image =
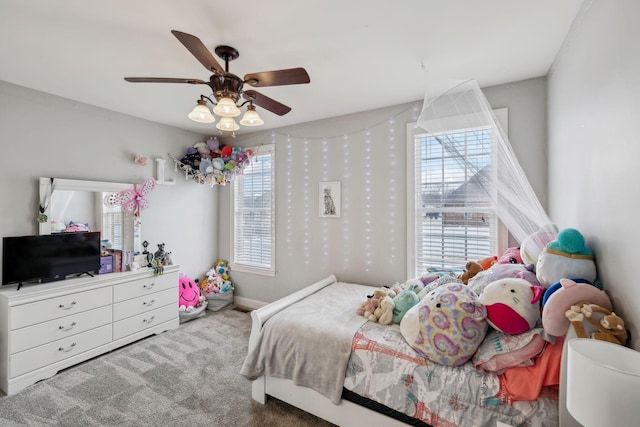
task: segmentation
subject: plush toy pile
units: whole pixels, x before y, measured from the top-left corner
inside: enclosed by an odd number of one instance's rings
[[[230,269],[228,261],[220,258],[207,273],[204,278],[200,283],[200,288],[209,303],[209,309],[215,311],[219,310],[229,305],[233,302],[233,285],[229,273]]]
[[[560,337],[564,337],[570,327],[574,328],[578,337],[598,339],[624,345],[629,337],[623,320],[614,313],[611,301],[599,284],[593,255],[580,231],[570,228],[557,232],[554,226],[548,226],[526,238],[521,247],[508,248],[503,255],[468,261],[463,272],[433,271],[419,279],[411,279],[402,284],[376,289],[358,309],[357,313],[371,321],[386,324],[396,323],[407,342],[420,355],[434,362],[451,366],[459,365],[471,359],[478,369],[501,373],[513,366],[532,366],[536,357],[541,356],[546,343],[552,344]],[[491,343],[484,343],[485,337],[490,335]]]
[[[233,180],[236,174],[242,173],[242,170],[250,164],[250,160],[253,155],[252,150],[243,150],[237,147],[226,146],[222,146],[216,137],[211,137],[205,142],[198,142],[186,150],[186,154],[180,159],[173,158],[177,168],[185,172],[185,177],[194,179],[196,183],[214,185],[223,185]]]

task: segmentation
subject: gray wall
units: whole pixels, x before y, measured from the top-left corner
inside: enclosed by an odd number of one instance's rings
[[[341,280],[378,285],[406,281],[406,175],[405,168],[406,124],[416,119],[422,105],[421,101],[269,131],[239,136],[233,143],[246,147],[276,142],[276,277],[267,277],[232,271],[231,276],[236,285],[236,294],[250,302],[270,302],[333,273]],[[517,156],[523,160],[523,167],[540,199],[546,202],[546,82],[544,77],[485,89],[485,93],[493,108],[507,107],[509,111],[509,136]],[[342,218],[320,218],[318,214],[318,183],[324,181],[342,181]],[[229,260],[229,213],[229,188],[220,188],[220,213],[218,250],[221,257]]]
[[[180,157],[188,146],[202,139],[198,135],[17,86],[4,82],[0,82],[0,219],[0,236],[13,236],[38,234],[37,222],[39,185],[38,180],[40,176],[89,180],[140,183],[155,174],[155,157],[167,158],[167,152]],[[150,249],[156,250],[156,244],[164,242],[167,250],[172,251],[174,263],[180,263],[182,272],[193,277],[200,275],[207,271],[216,260],[217,212],[217,190],[188,181],[173,172],[173,164],[168,162],[166,177],[177,181],[175,186],[157,186],[147,197],[151,204],[149,209],[142,211],[142,237],[151,243]],[[149,165],[142,167],[133,163],[134,154],[141,154],[150,158]]]
[[[635,0],[587,0],[553,67],[548,80],[549,94],[549,202],[551,216],[560,228],[574,227],[582,231],[595,254],[598,271],[604,286],[611,296],[616,311],[625,321],[631,332],[633,348],[640,350],[640,295],[635,274],[636,252],[640,235],[637,228],[640,199],[636,185],[640,180],[640,169],[636,166],[640,155],[640,133],[640,85],[637,80],[640,75],[640,28],[637,23],[640,12],[640,3]]]

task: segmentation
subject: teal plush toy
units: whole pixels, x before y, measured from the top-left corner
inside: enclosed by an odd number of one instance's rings
[[[549,242],[539,255],[536,266],[536,276],[540,283],[545,289],[564,278],[577,278],[584,279],[593,283],[597,277],[596,267],[592,251],[586,246],[584,237],[577,229],[568,228],[561,231],[558,235],[556,240]]]
[[[411,289],[404,289],[393,298],[394,306],[392,319],[394,323],[399,324],[402,319],[408,310],[419,302],[419,298],[416,293]]]

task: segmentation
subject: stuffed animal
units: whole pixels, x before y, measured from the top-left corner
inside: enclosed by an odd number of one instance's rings
[[[472,357],[485,337],[488,329],[488,325],[486,320],[487,312],[485,306],[478,301],[478,296],[466,286],[460,282],[445,284],[428,293],[421,301],[407,312],[400,323],[400,331],[407,342],[417,353],[434,362],[449,366],[457,366],[464,363]]]
[[[375,311],[374,314],[380,324],[387,325],[392,323],[393,319],[393,310],[395,306],[392,296],[387,295],[383,297]]]
[[[419,302],[419,298],[417,294],[411,289],[403,290],[393,298],[394,305],[392,318],[393,322],[399,324],[402,318],[408,310]]]
[[[536,264],[540,253],[545,247],[549,243],[557,238],[558,231],[555,225],[550,224],[540,228],[539,230],[527,236],[522,242],[520,246],[520,256],[524,264]]]
[[[542,323],[543,327],[547,333],[553,336],[564,336],[569,328],[570,323],[566,316],[566,312],[573,306],[585,301],[599,306],[611,311],[613,308],[609,297],[605,292],[588,283],[581,283],[568,279],[560,279],[561,287],[550,295],[543,307],[542,312]]]
[[[483,271],[482,265],[477,262],[469,261],[465,267],[465,271],[458,277],[465,285],[468,284],[469,280],[479,273],[479,272]]]
[[[497,261],[498,264],[522,264],[523,262],[521,256],[519,247],[511,247],[513,248],[508,248],[505,252]]]
[[[374,314],[376,310],[380,304],[380,297],[372,296],[368,296],[366,301],[361,304],[356,311],[358,315],[365,317],[369,321],[375,322],[378,320]]]
[[[200,293],[200,289],[195,281],[184,275],[180,275],[178,284],[179,292],[179,310],[182,311],[190,312],[199,307],[205,299]]]
[[[613,312],[597,305],[581,302],[576,305],[572,305],[565,313],[566,318],[569,320],[575,331],[578,338],[589,338],[611,342],[615,344],[625,345],[628,338],[628,334],[625,328],[623,320]]]
[[[481,295],[486,287],[491,283],[497,280],[508,278],[517,278],[527,280],[532,286],[541,286],[533,270],[533,265],[515,264],[498,264],[496,263],[490,268],[477,274],[469,280],[468,285],[476,294]]]
[[[498,257],[494,255],[493,256],[489,256],[476,261],[482,266],[483,270],[487,270],[496,263],[497,263]]]
[[[497,330],[512,335],[521,334],[533,328],[540,319],[540,307],[539,302],[543,295],[544,289],[538,286],[533,286],[525,279],[509,278],[493,282],[487,286],[479,297],[479,301],[486,306],[488,323]]]
[[[594,282],[597,276],[595,264],[591,250],[585,244],[585,239],[579,231],[570,227],[561,231],[558,235],[557,240],[548,243],[539,255],[536,266],[536,275],[541,285],[546,288],[563,278],[581,278]]]

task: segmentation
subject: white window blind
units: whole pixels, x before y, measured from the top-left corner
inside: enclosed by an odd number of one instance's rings
[[[232,207],[233,232],[232,237],[232,269],[265,274],[271,274],[275,271],[274,254],[275,250],[274,209],[275,198],[274,193],[274,145],[266,145],[254,149],[255,154],[249,166],[245,168],[243,174],[237,176],[233,184]]]
[[[498,253],[499,221],[489,192],[495,192],[495,140],[489,128],[459,129],[438,134],[420,134],[418,129],[409,134],[408,164],[411,163],[408,189],[409,193],[409,229],[408,248],[409,260],[408,273],[410,278],[422,275],[431,267],[442,269],[462,269],[467,262]]]
[[[102,192],[102,197],[99,198],[99,212],[102,212],[102,218],[101,239],[109,241],[114,249],[123,249],[123,216],[121,208],[119,205],[113,206],[106,206],[103,201],[108,192]]]

